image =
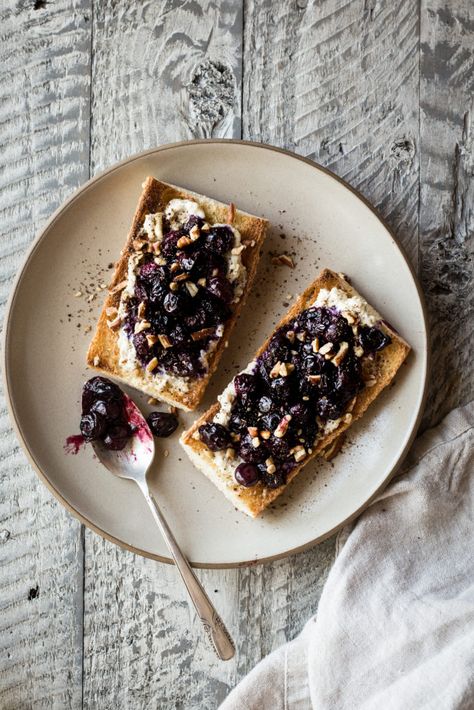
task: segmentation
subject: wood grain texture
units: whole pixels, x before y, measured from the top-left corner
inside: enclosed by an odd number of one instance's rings
[[[0,300],[2,315],[13,278],[25,250],[44,221],[72,190],[87,179],[90,76],[90,28],[89,3],[85,0],[72,3],[60,0],[46,11],[32,2],[0,3],[0,163],[1,167],[0,216]],[[0,494],[0,678],[0,706],[5,709],[30,708],[71,708],[80,706],[82,694],[82,612],[83,552],[81,528],[53,499],[28,465],[12,431],[3,397],[0,401],[0,467],[2,482]]]
[[[474,294],[473,258],[474,252],[474,4],[469,0],[449,2],[422,2],[420,114],[422,160],[421,173],[420,244],[421,274],[431,319],[432,371],[429,401],[425,417],[425,426],[436,423],[455,406],[472,399],[474,392],[473,338]]]
[[[157,3],[151,2],[130,3],[122,0],[94,4],[92,108],[92,168],[94,172],[128,155],[162,143],[204,137],[232,137],[240,134],[241,34],[242,17],[240,1],[217,2],[209,0],[188,3],[177,0]]]
[[[418,153],[418,5],[410,0],[381,1],[361,0],[336,0],[285,2],[249,0],[245,17],[243,97],[243,137],[288,147],[330,168],[364,194],[387,220],[397,234],[415,264],[418,251],[417,231],[419,162]]]

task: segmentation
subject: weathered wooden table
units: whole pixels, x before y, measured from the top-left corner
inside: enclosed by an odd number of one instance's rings
[[[471,262],[474,213],[473,93],[474,89],[474,4],[467,0],[393,0],[154,0],[0,0],[1,303],[4,307],[14,275],[35,233],[64,198],[96,172],[139,150],[167,142],[198,137],[240,137],[290,148],[327,166],[360,190],[379,210],[400,237],[422,280],[432,321],[433,376],[424,426],[439,420],[449,409],[472,396],[472,350],[469,345],[473,295]],[[248,569],[198,572],[232,630],[238,648],[235,660],[226,664],[217,661],[209,650],[174,568],[134,556],[97,537],[71,518],[38,481],[15,439],[2,401],[1,415],[0,600],[0,707],[5,708],[214,708],[262,656],[298,633],[307,617],[316,610],[320,591],[333,561],[334,539],[286,560]]]

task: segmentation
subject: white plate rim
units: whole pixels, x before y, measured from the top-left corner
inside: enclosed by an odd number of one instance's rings
[[[33,241],[26,254],[14,280],[6,307],[2,340],[2,380],[7,408],[16,436],[36,474],[57,500],[80,522],[97,534],[122,548],[144,557],[169,564],[175,564],[171,558],[155,554],[129,544],[108,533],[79,512],[61,493],[52,483],[37,461],[29,446],[14,405],[12,385],[8,370],[7,355],[10,336],[11,314],[23,276],[37,248],[59,217],[85,192],[117,170],[135,161],[151,155],[187,145],[212,144],[237,144],[277,152],[307,164],[345,187],[368,208],[387,231],[401,255],[408,269],[416,289],[420,304],[423,318],[424,344],[423,385],[417,406],[418,411],[410,433],[392,468],[371,496],[349,516],[328,531],[305,543],[277,554],[260,558],[230,563],[212,563],[192,562],[193,567],[207,569],[225,569],[249,567],[280,559],[307,550],[330,537],[343,527],[349,524],[361,514],[384,488],[399,469],[415,437],[422,418],[427,397],[430,366],[429,331],[427,309],[423,292],[417,275],[409,260],[399,239],[377,210],[362,194],[343,179],[311,159],[297,154],[289,150],[263,143],[236,139],[216,139],[212,138],[175,142],[142,151],[114,164],[88,180],[73,192],[53,213]]]

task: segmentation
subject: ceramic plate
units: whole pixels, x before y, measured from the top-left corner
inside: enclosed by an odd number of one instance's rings
[[[232,566],[282,556],[321,540],[357,513],[389,478],[412,440],[423,402],[427,368],[427,336],[424,311],[417,282],[395,239],[370,206],[347,185],[312,162],[283,151],[261,145],[228,141],[200,141],[167,146],[135,156],[88,182],[56,212],[34,244],[17,279],[7,315],[4,354],[7,398],[19,438],[40,476],[58,498],[89,527],[108,538],[139,553],[165,560],[167,551],[135,483],[114,478],[94,459],[91,447],[74,455],[64,453],[65,438],[78,430],[81,385],[89,374],[84,364],[90,333],[101,307],[103,293],[95,290],[110,279],[111,267],[125,240],[145,176],[151,175],[224,201],[234,201],[239,208],[267,218],[271,225],[254,288],[199,412],[179,417],[183,427],[208,407],[233,375],[241,369],[297,296],[324,266],[348,274],[357,289],[393,324],[414,348],[396,381],[351,431],[344,451],[330,464],[313,460],[270,510],[255,521],[238,512],[188,460],[178,443],[179,431],[168,440],[157,440],[157,456],[150,475],[150,484],[186,554],[198,566]],[[291,253],[297,268],[272,266],[271,253]],[[139,405],[148,410],[145,397],[129,390]]]

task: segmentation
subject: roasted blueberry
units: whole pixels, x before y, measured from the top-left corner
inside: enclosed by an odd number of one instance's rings
[[[243,436],[238,444],[238,454],[245,462],[252,463],[259,463],[265,461],[269,454],[265,445],[261,441],[257,447],[252,444],[253,438],[248,433]]]
[[[201,441],[212,451],[218,451],[227,448],[231,442],[229,430],[217,423],[212,422],[199,426],[199,433]]]
[[[275,413],[270,413],[266,415],[261,419],[263,425],[268,431],[273,432],[277,427],[280,422],[282,415]]]
[[[317,413],[324,421],[329,419],[334,420],[339,418],[342,414],[344,410],[344,406],[339,402],[332,400],[325,396],[323,396],[318,400],[317,405]]]
[[[188,232],[192,227],[197,226],[201,228],[204,223],[204,219],[198,215],[192,214],[184,226],[184,230]]]
[[[273,458],[283,460],[287,459],[290,455],[290,446],[288,442],[286,437],[279,438],[274,436],[272,436],[267,440],[266,444]]]
[[[365,353],[372,353],[383,349],[390,344],[391,338],[378,328],[365,326],[360,329],[359,336],[359,341]]]
[[[104,446],[111,450],[120,450],[125,447],[132,433],[128,424],[118,424],[108,428],[107,432],[103,439]]]
[[[133,335],[132,340],[136,353],[138,359],[142,364],[146,364],[150,358],[150,349],[147,340],[145,332],[141,332]]]
[[[283,470],[278,469],[273,473],[268,473],[265,466],[260,466],[259,469],[260,474],[263,483],[267,488],[274,489],[278,488],[286,483],[286,476]]]
[[[325,340],[329,342],[338,343],[342,341],[349,341],[352,337],[352,331],[347,322],[343,317],[336,313],[333,313],[329,324],[325,332]]]
[[[189,302],[189,298],[186,291],[182,291],[180,292],[168,292],[163,302],[163,308],[168,314],[172,314],[176,317],[181,318],[188,309]]]
[[[181,236],[185,236],[184,230],[180,230],[178,231],[171,231],[165,234],[162,241],[161,246],[161,251],[164,256],[168,257],[172,257],[175,255],[177,247],[177,243]]]
[[[100,438],[104,432],[106,427],[106,418],[97,412],[90,412],[90,413],[82,415],[80,425],[80,431],[86,441],[92,441]]]
[[[244,462],[244,463],[239,464],[235,470],[234,475],[236,482],[243,486],[248,487],[254,486],[259,480],[259,471],[257,467],[253,464]]]
[[[207,279],[206,288],[211,294],[225,303],[228,304],[233,300],[233,288],[228,279],[221,275],[217,275]]]
[[[146,263],[141,266],[139,273],[139,277],[147,281],[152,280],[159,277],[160,271],[160,267],[152,261]]]
[[[273,404],[273,403],[270,397],[263,395],[258,401],[258,408],[261,413],[266,414],[271,411]]]
[[[230,227],[224,226],[218,226],[210,229],[207,235],[205,244],[208,249],[220,255],[224,254],[232,248],[234,244],[234,236]]]
[[[257,385],[257,381],[254,375],[247,373],[241,373],[234,378],[234,385],[237,396],[241,398],[242,402],[246,402],[250,398],[256,393]]]
[[[159,437],[168,437],[175,431],[178,425],[178,420],[175,414],[163,412],[153,412],[147,417],[147,422],[154,436]]]
[[[229,429],[233,432],[238,433],[246,429],[249,424],[244,412],[237,410],[233,407],[229,420]]]
[[[120,399],[122,395],[120,388],[109,380],[100,376],[96,376],[85,383],[83,388],[82,401],[83,411],[88,410],[94,401],[98,399],[108,400],[111,399]]]
[[[96,413],[110,422],[117,419],[123,415],[123,404],[121,399],[112,399],[110,400],[98,400],[91,406],[91,413]]]
[[[288,400],[290,396],[291,388],[291,383],[289,377],[277,377],[277,378],[270,380],[270,385],[272,396],[275,399],[279,402],[283,402]]]
[[[148,298],[151,303],[155,305],[160,304],[164,301],[167,293],[167,289],[166,284],[159,281],[155,281],[151,286],[148,291]]]

